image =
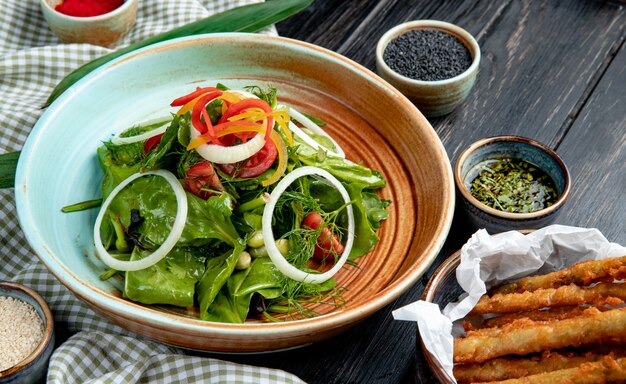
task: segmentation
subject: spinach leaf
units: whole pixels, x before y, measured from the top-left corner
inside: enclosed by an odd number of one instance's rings
[[[175,115],[174,116],[169,126],[163,135],[157,147],[153,150],[149,152],[143,160],[142,165],[142,170],[150,170],[159,168],[163,168],[167,160],[166,156],[173,148],[177,147],[173,145],[178,143],[178,134],[180,117]]]
[[[355,220],[355,238],[353,247],[349,257],[351,261],[371,251],[378,242],[379,238],[375,231],[374,227],[370,222],[368,209],[363,198],[364,185],[356,183],[346,185],[346,188],[353,202],[352,206]],[[380,214],[380,212],[370,213],[375,216]],[[372,204],[369,201],[372,197],[368,195],[368,204]]]
[[[120,192],[111,203],[109,207],[109,214],[113,217],[118,217],[124,228],[131,225],[131,212],[134,208],[144,220],[137,229],[141,234],[140,240],[155,244],[162,244],[169,234],[176,215],[177,203],[175,196],[168,182],[159,176],[145,176],[134,181]],[[238,241],[239,235],[231,221],[231,199],[227,196],[214,196],[206,201],[192,194],[187,192],[188,216],[178,245],[200,246],[212,242],[216,239],[232,246]]]
[[[375,231],[380,228],[381,221],[387,219],[390,213],[385,209],[391,204],[391,201],[382,199],[379,196],[372,192],[366,191],[362,191],[361,195],[363,204],[370,224]]]
[[[243,241],[238,241],[232,250],[219,256],[208,259],[206,266],[205,272],[199,281],[196,289],[200,308],[200,315],[204,320],[208,309],[226,282],[233,272],[240,253],[244,250],[246,245]]]
[[[387,184],[381,174],[363,165],[355,163],[349,160],[342,158],[333,156],[328,154],[320,158],[318,151],[305,144],[300,144],[295,153],[296,158],[303,164],[321,168],[327,171],[345,183],[358,183],[363,184],[365,188],[375,189],[384,187]]]
[[[279,297],[282,292],[280,281],[281,281],[281,274],[277,271],[269,258],[265,257],[261,257],[254,260],[250,267],[244,270],[237,271],[231,275],[226,284],[219,292],[211,306],[208,307],[206,312],[202,311],[202,319],[210,321],[237,323],[244,323],[248,314],[251,300],[254,293],[258,293],[267,299],[273,299]]]
[[[187,248],[176,247],[166,257],[154,265],[143,270],[126,272],[125,277],[124,296],[129,299],[146,304],[167,304],[185,307],[194,306],[194,300],[195,284],[204,273],[205,265],[205,258],[196,256]],[[131,256],[131,260],[138,260],[148,256],[152,252],[141,250],[136,246]]]
[[[103,145],[97,149],[98,160],[103,171],[104,175],[102,190],[102,198],[105,199],[115,187],[125,179],[138,171],[139,171],[140,166],[139,162],[127,165],[123,163],[119,163],[111,148],[114,146]]]

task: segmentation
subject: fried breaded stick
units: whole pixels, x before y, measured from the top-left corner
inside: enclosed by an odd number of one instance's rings
[[[587,310],[583,316],[558,321],[538,322],[519,320],[505,327],[494,329],[489,329],[489,334],[481,334],[481,331],[469,332],[466,338],[456,338],[454,342],[454,363],[484,362],[489,359],[510,354],[523,355],[541,351],[608,341],[626,341],[626,307],[602,312],[592,309]]]
[[[529,291],[533,291],[538,289],[555,288],[565,285],[573,284],[584,286],[600,281],[609,281],[624,279],[626,276],[626,256],[620,257],[586,261],[577,263],[566,269],[544,275],[526,277],[512,283],[503,285],[493,290],[491,294],[500,293],[509,293]]]
[[[579,384],[593,384],[616,383],[622,383],[626,381],[626,358],[614,358],[610,356],[606,356],[601,361],[584,363],[577,367],[538,374],[530,376],[500,381],[493,381],[488,383],[493,384],[552,384],[556,383]],[[484,383],[474,383],[478,384]]]
[[[590,304],[602,305],[607,304],[615,306],[620,304],[626,301],[626,284],[616,283],[599,283],[592,287],[580,287],[574,284],[563,286],[557,288],[539,289],[532,292],[528,291],[520,293],[504,294],[496,294],[490,297],[485,295],[481,298],[473,309],[469,314],[502,313],[511,313],[534,310],[546,307],[557,307]]]
[[[483,363],[454,365],[454,376],[459,383],[484,382],[495,381],[516,378],[565,369],[577,367],[581,364],[587,362],[594,362],[602,359],[605,355],[590,353],[582,355],[570,355],[568,356],[554,352],[535,358],[517,358],[505,357],[489,360]]]
[[[516,320],[523,319],[534,321],[544,321],[561,320],[581,316],[588,307],[580,306],[573,307],[569,306],[564,307],[550,308],[543,310],[537,310],[515,313],[509,313],[505,314],[485,320],[481,325],[481,329],[488,328],[496,328],[504,326],[511,323]],[[604,307],[594,307],[600,311],[605,311],[611,309]]]

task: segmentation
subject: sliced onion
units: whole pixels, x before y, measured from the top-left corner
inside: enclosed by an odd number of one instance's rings
[[[276,246],[272,228],[272,219],[275,206],[279,198],[286,189],[290,185],[296,180],[301,177],[309,175],[321,176],[337,189],[346,203],[351,201],[349,194],[341,182],[328,172],[320,168],[309,166],[306,166],[295,169],[286,175],[276,186],[272,192],[269,200],[264,209],[262,219],[262,232],[265,245],[269,255],[272,261],[278,270],[288,277],[297,281],[308,283],[320,284],[329,279],[340,270],[347,260],[352,248],[354,240],[355,220],[352,206],[348,205],[346,209],[348,217],[348,235],[344,250],[340,258],[330,270],[320,274],[314,274],[303,271],[293,266],[285,259]]]
[[[203,144],[194,149],[198,152],[198,154],[208,161],[219,164],[229,164],[239,162],[247,159],[261,150],[265,144],[265,140],[264,135],[258,134],[245,143],[231,146],[222,146],[214,144]],[[192,140],[201,134],[194,128],[192,126],[190,130]]]
[[[115,187],[103,203],[94,225],[94,240],[97,254],[104,263],[111,268],[120,271],[135,271],[147,268],[157,263],[165,257],[173,248],[181,237],[186,220],[188,209],[187,198],[184,190],[177,178],[171,172],[164,170],[156,170],[143,173],[136,173],[128,177]],[[129,261],[119,260],[113,257],[104,247],[101,240],[100,229],[103,218],[108,207],[117,194],[125,187],[133,181],[141,177],[149,175],[161,176],[170,184],[174,192],[177,202],[177,213],[171,231],[161,246],[148,256],[140,260]]]
[[[167,130],[168,126],[171,121],[171,117],[161,117],[138,124],[144,126],[153,125],[159,123],[163,123],[162,125],[154,129],[148,131],[141,134],[128,137],[120,137],[121,132],[116,134],[111,138],[111,142],[116,145],[129,144],[137,142],[144,141],[150,138],[163,133]]]
[[[333,155],[340,157],[345,158],[345,153],[336,141],[320,127],[304,115],[292,107],[289,107],[289,113],[291,117],[300,123],[312,132],[319,135],[326,137],[332,142],[335,147],[334,151],[323,146],[316,141],[294,124],[290,122],[290,129],[304,141],[316,149],[321,148],[329,152]]]

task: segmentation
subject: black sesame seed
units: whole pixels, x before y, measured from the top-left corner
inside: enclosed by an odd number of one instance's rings
[[[391,41],[387,46],[383,54],[383,59],[392,70],[402,75],[416,80],[431,81],[443,80],[454,77],[462,73],[471,66],[472,58],[468,49],[457,37],[436,29],[416,29],[399,36]]]

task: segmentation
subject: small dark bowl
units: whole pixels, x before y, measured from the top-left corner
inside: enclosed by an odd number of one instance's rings
[[[541,228],[553,222],[570,194],[570,178],[569,171],[560,157],[548,147],[532,139],[516,136],[498,136],[477,141],[464,150],[455,164],[454,173],[455,182],[457,189],[457,199],[473,229],[485,228],[491,233],[497,233],[512,230],[528,228]],[[558,197],[554,204],[546,208],[528,213],[517,213],[500,211],[483,204],[470,193],[470,172],[474,166],[486,160],[501,158],[515,158],[531,163],[548,174],[555,183]]]
[[[0,372],[0,384],[22,384],[20,383],[28,384],[44,382],[49,360],[53,350],[55,342],[54,324],[52,313],[44,299],[36,292],[29,288],[19,284],[10,282],[0,282],[0,296],[6,296],[23,301],[33,306],[35,310],[42,320],[44,328],[44,333],[41,341],[34,351],[23,360],[16,365]]]
[[[451,112],[466,99],[475,82],[478,73],[481,56],[480,48],[476,40],[470,33],[458,26],[450,23],[434,20],[418,20],[401,23],[388,31],[379,39],[376,49],[376,65],[378,74],[411,100],[426,117],[436,117],[445,115]],[[384,52],[388,44],[399,36],[416,29],[434,29],[456,37],[468,50],[472,58],[472,63],[469,68],[462,73],[454,77],[442,80],[432,81],[419,80],[407,77],[394,71],[384,60]]]

